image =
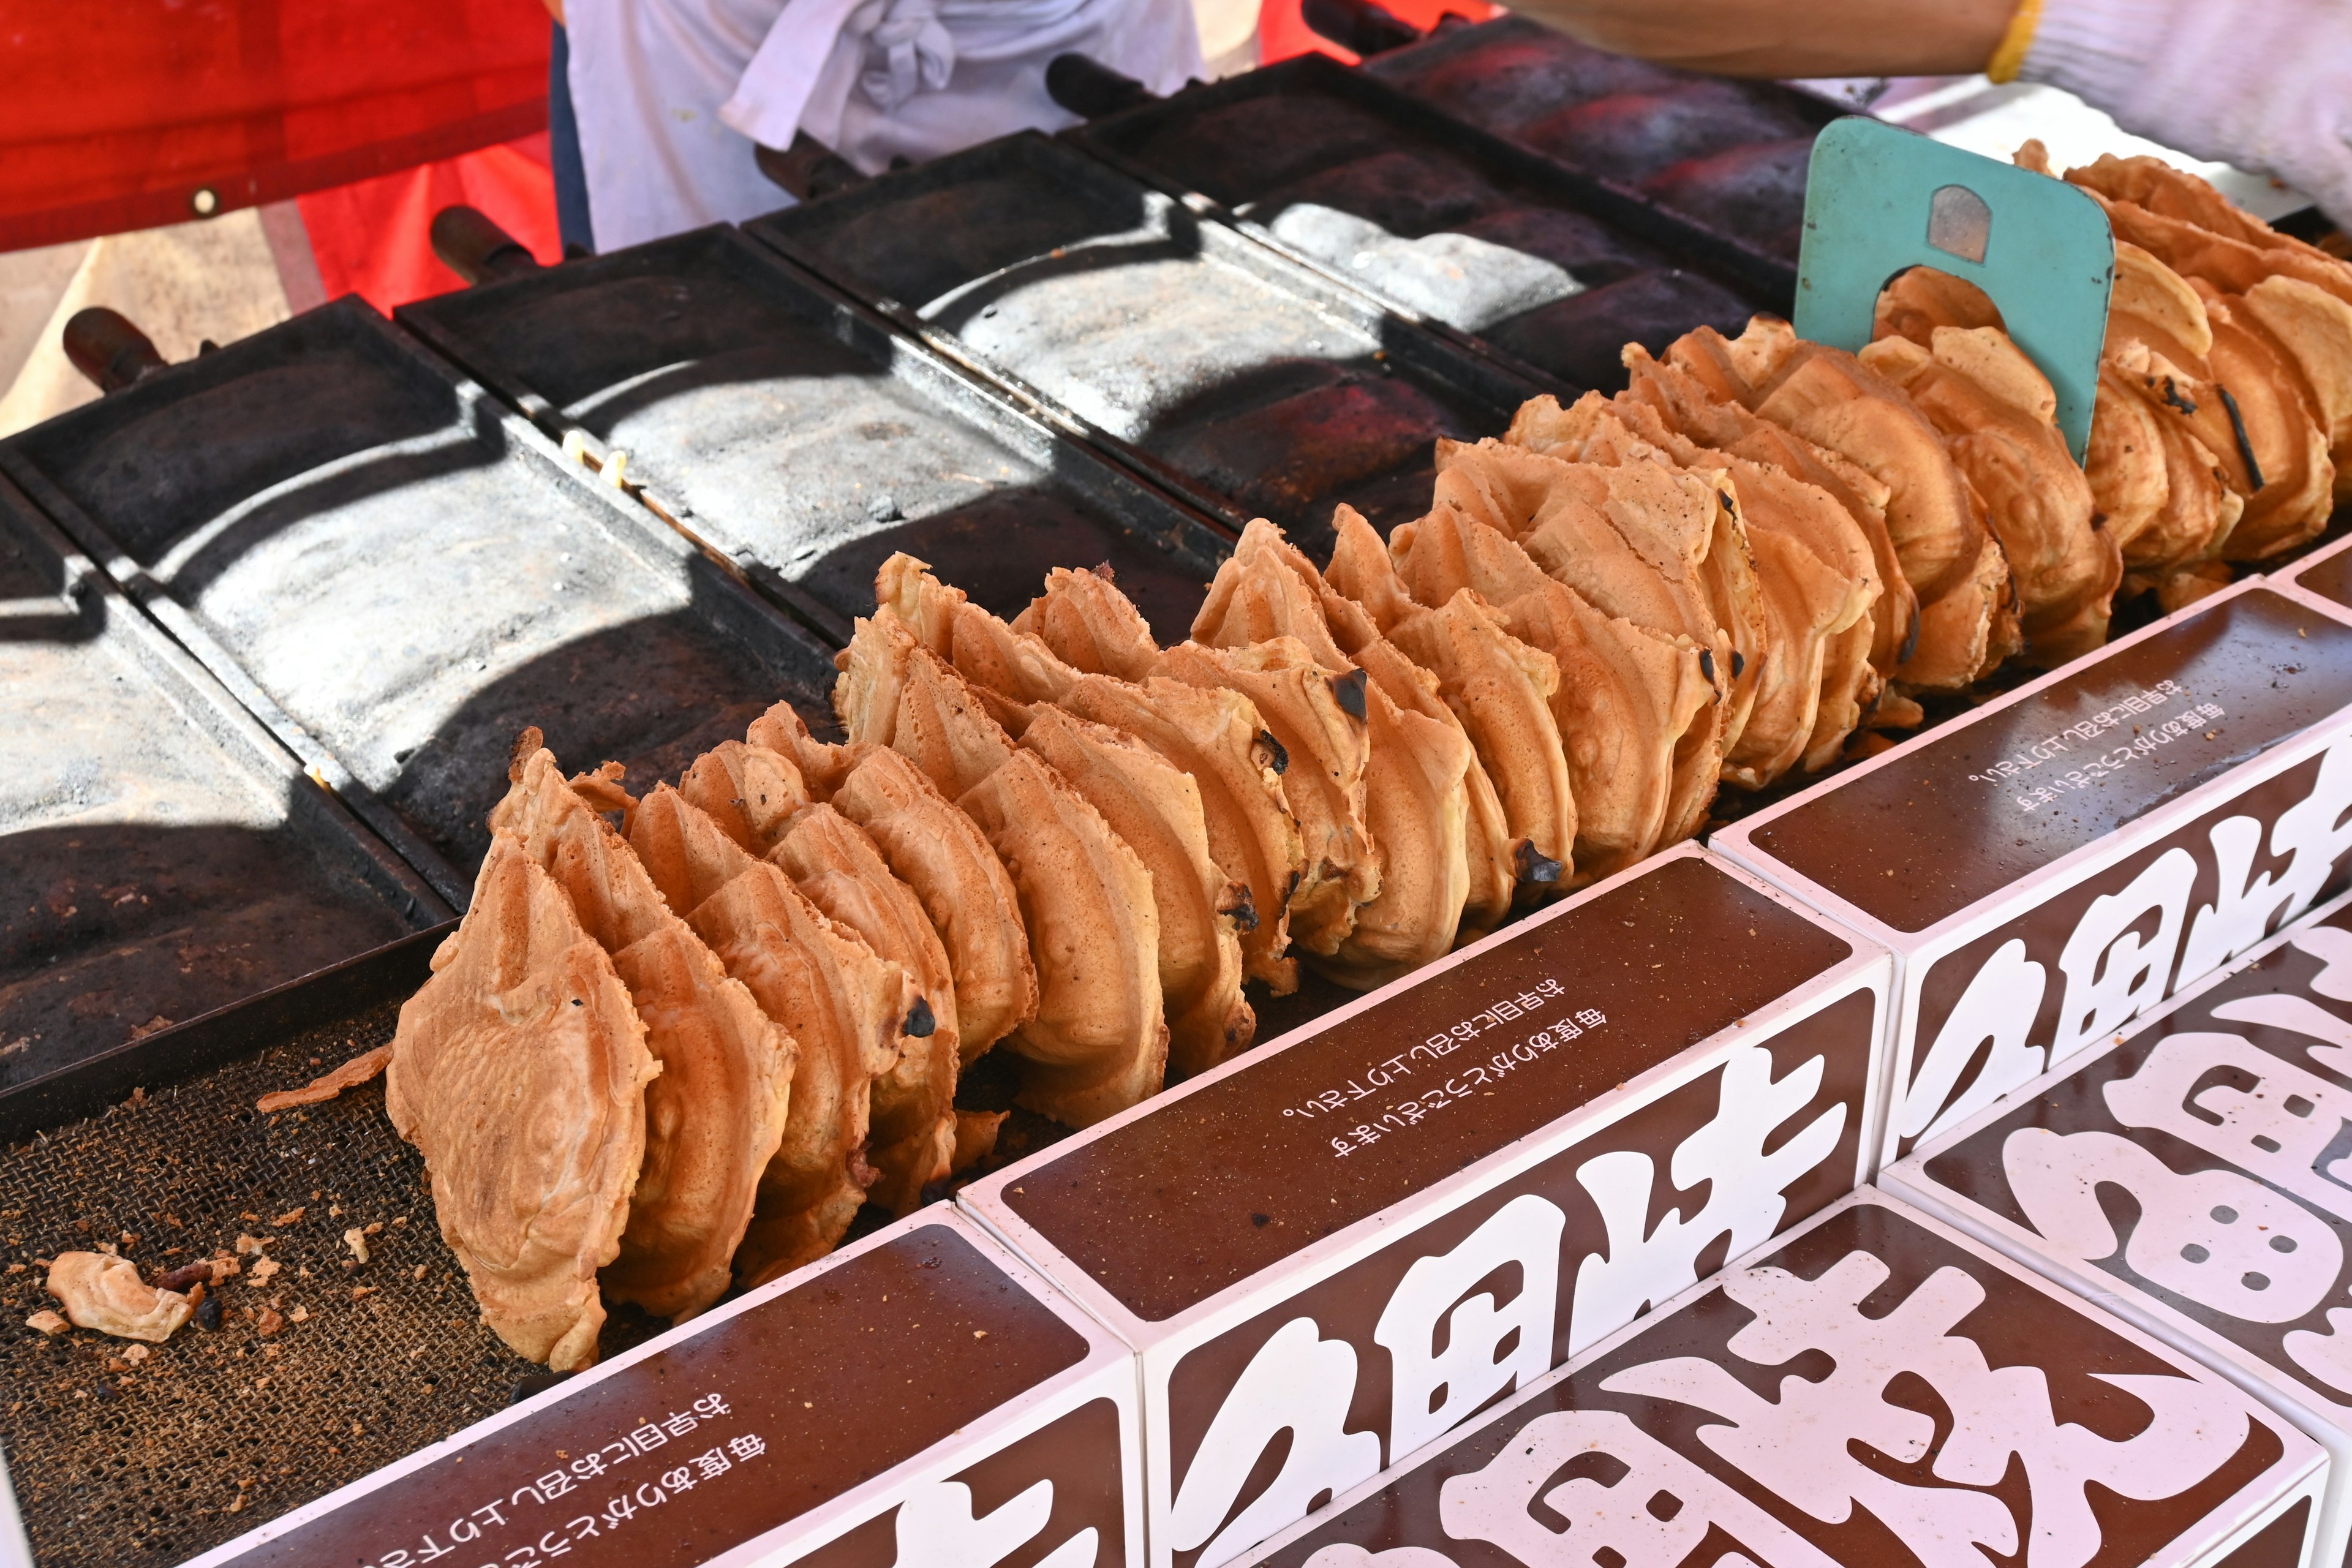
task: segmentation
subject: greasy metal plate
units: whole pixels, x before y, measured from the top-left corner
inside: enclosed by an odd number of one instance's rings
[[[1024,133],[757,220],[749,229],[870,300],[891,302],[907,323],[1075,422],[1123,458],[1236,522],[1270,516],[1312,551],[1327,550],[1332,504],[1347,500],[1384,528],[1426,510],[1433,438],[1497,433],[1534,385],[1446,341],[1061,144]]]
[[[832,671],[823,647],[636,504],[566,474],[551,442],[425,353],[356,300],[346,300],[146,380],[0,446],[1,466],[452,901],[465,903],[516,732],[536,723],[569,767],[621,760],[640,786],[671,774],[775,700],[788,698],[821,725]]]
[[[873,608],[874,569],[895,550],[918,554],[992,611],[1012,616],[1035,596],[1048,567],[1108,563],[1163,637],[1181,638],[1228,542],[1188,510],[1149,490],[733,230],[719,226],[404,307],[399,319],[558,434],[575,427],[628,454],[625,471],[719,550],[765,565],[831,613],[835,635]]]
[[[1473,334],[1536,371],[1580,385],[1608,388],[1622,384],[1622,345],[1637,341],[1653,352],[1702,323],[1737,334],[1755,310],[1789,310],[1791,278],[1784,265],[1759,266],[1745,249],[1661,215],[1615,188],[1539,158],[1320,55],[1308,55],[1185,92],[1069,132],[1077,144],[1178,195],[1214,204],[1254,236],[1419,318]]]
[[[0,1090],[320,969],[447,915],[436,895],[300,771],[293,759],[2,480],[0,484]]]
[[[1713,78],[1607,54],[1524,18],[1506,16],[1481,25],[1446,28],[1418,44],[1372,58],[1363,68],[1373,77],[1570,165],[1627,185],[1660,205],[1765,256],[1793,264],[1801,246],[1805,180],[1813,136],[1839,112],[1829,105],[1777,84]]]

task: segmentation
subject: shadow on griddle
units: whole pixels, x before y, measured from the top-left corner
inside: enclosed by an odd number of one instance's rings
[[[153,822],[70,822],[10,833],[0,838],[0,1089],[5,1089],[394,941],[412,929],[347,871],[329,866],[292,830],[221,824],[180,827]]]

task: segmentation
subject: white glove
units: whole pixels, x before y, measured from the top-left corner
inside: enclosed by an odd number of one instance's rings
[[[2342,226],[2352,223],[2352,0],[2042,0],[2039,22],[2019,78],[2064,88],[2112,115],[2123,129],[2190,154],[2270,175],[2312,196]]]

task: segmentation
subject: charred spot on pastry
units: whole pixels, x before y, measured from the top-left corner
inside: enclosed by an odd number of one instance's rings
[[[928,1038],[935,1032],[937,1020],[933,1010],[926,998],[919,996],[907,1015],[902,1026],[903,1035],[916,1038]]]
[[[1922,619],[1915,614],[1911,620],[1896,661],[1898,666],[1908,663],[1916,654],[1922,630]]]
[[[1219,911],[1229,919],[1236,933],[1245,934],[1256,931],[1260,921],[1250,889],[1245,883],[1229,884],[1227,896]]]
[[[2238,449],[2247,469],[2252,491],[2262,490],[2266,482],[2254,453],[2238,402],[2227,387],[2219,387],[2219,392],[2230,419]]]
[[[2198,410],[2198,405],[2179,393],[2172,377],[2167,375],[2163,380],[2162,398],[2167,405],[2185,416],[2194,416]],[[2224,392],[2225,400],[2228,395]]]
[[[1736,680],[1741,678],[1744,672],[1745,660],[1743,654],[1735,648],[1730,655],[1732,678]]]
[[[1530,840],[1521,838],[1516,845],[1513,856],[1515,869],[1520,881],[1540,885],[1550,885],[1558,882],[1564,868],[1561,862],[1540,854]]]
[[[510,783],[519,781],[528,760],[544,745],[543,732],[537,725],[524,727],[518,734],[509,752],[508,774]]]
[[[1342,676],[1332,678],[1328,683],[1341,709],[1357,721],[1364,721],[1367,717],[1366,689],[1368,682],[1368,673],[1360,668]]]
[[[1716,683],[1716,668],[1712,649],[1703,648],[1699,650],[1699,662],[1703,676],[1711,685]]]
[[[1286,773],[1290,762],[1286,749],[1270,731],[1261,730],[1256,734],[1257,742],[1269,753],[1266,763],[1277,776]]]

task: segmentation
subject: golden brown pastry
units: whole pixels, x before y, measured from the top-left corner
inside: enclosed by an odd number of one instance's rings
[[[677,788],[687,800],[713,818],[738,844],[754,856],[765,856],[782,837],[794,815],[813,800],[798,767],[789,755],[767,747],[727,740],[698,758],[683,773]]]
[[[1645,449],[1622,467],[1582,464],[1519,445],[1490,440],[1472,446],[1441,440],[1436,454],[1440,476],[1456,477],[1485,499],[1479,520],[1513,538],[1539,567],[1604,616],[1631,622],[1669,643],[1692,648],[1714,695],[1674,743],[1674,780],[1661,840],[1673,843],[1697,832],[1724,773],[1735,686],[1752,710],[1755,675],[1770,662],[1739,660],[1742,679],[1734,678],[1733,637],[1716,619],[1705,568],[1724,511],[1709,481],[1675,470]],[[1725,549],[1742,557],[1733,581],[1748,586],[1743,600],[1725,606],[1742,620],[1743,640],[1762,656],[1769,646],[1754,582],[1745,535],[1727,530]]]
[[[774,864],[754,858],[666,784],[644,797],[634,816],[631,842],[655,884],[764,1010],[798,1042],[800,1054],[782,1138],[757,1177],[757,1205],[734,1257],[734,1278],[747,1287],[772,1279],[829,1252],[845,1232],[875,1176],[863,1153],[869,1130],[871,1082],[897,1065],[904,1026],[922,1000],[912,979],[900,965],[878,957],[859,936],[830,921]]]
[[[1086,570],[1052,569],[1047,574],[1044,592],[1012,622],[1013,630],[1040,638],[1064,663],[1079,671],[1139,682],[1148,679],[1160,651],[1142,616],[1117,586],[1108,565]]]
[[[1034,754],[1020,752],[982,700],[985,694],[918,638],[888,602],[856,625],[835,697],[852,742],[887,745],[908,758],[979,825],[1013,880],[1038,984],[1035,1011],[1005,1042],[1024,1061],[1023,1103],[1074,1126],[1090,1125],[1158,1089],[1164,1073],[1168,1040],[1157,971],[1157,921],[1149,873],[1097,812]],[[892,589],[914,594],[919,618],[937,608],[963,609],[916,569]],[[958,613],[939,617],[952,638],[971,624],[976,652],[1003,646],[992,630]]]
[[[1414,714],[1459,736],[1466,753],[1464,767],[1463,868],[1466,882],[1457,923],[1456,942],[1485,936],[1507,917],[1515,893],[1520,858],[1496,788],[1459,716],[1447,705],[1438,676],[1417,664],[1381,633],[1370,609],[1335,588],[1327,575],[1313,576],[1332,638],[1342,652],[1370,675],[1372,686],[1404,713]],[[1354,526],[1371,533],[1369,523],[1343,502],[1335,511],[1335,531],[1344,535]],[[1384,548],[1374,534],[1371,540],[1393,583]],[[1373,824],[1377,844],[1381,829]]]
[[[1466,587],[1435,608],[1421,608],[1406,595],[1385,544],[1360,515],[1343,506],[1334,522],[1339,539],[1328,581],[1385,628],[1398,651],[1437,681],[1437,691],[1472,742],[1501,816],[1508,869],[1506,895],[1540,900],[1570,886],[1578,819],[1566,752],[1551,707],[1560,680],[1558,660],[1511,635],[1499,615]],[[1464,914],[1466,927],[1479,906],[1474,861],[1474,891]],[[1475,793],[1470,803],[1474,811],[1485,809]]]
[[[1193,638],[1202,645],[1239,650],[1286,637],[1297,639],[1328,673],[1344,680],[1352,676],[1366,723],[1366,824],[1380,868],[1380,895],[1357,910],[1348,938],[1316,967],[1341,984],[1367,990],[1452,951],[1469,893],[1467,773],[1476,759],[1459,724],[1401,707],[1366,666],[1341,649],[1326,614],[1324,578],[1270,521],[1250,522],[1234,555],[1223,564],[1192,626]],[[1384,644],[1367,618],[1353,628],[1358,639]]]
[[[959,799],[1013,754],[1013,742],[982,703],[980,694],[940,655],[922,644],[887,604],[871,617],[857,620],[834,699],[850,743],[888,746],[908,757],[950,799]]]
[[[1137,682],[1088,674],[1076,680],[1059,703],[1067,712],[1134,736],[1192,777],[1200,793],[1210,854],[1228,887],[1244,889],[1240,900],[1224,911],[1238,933],[1245,976],[1266,983],[1276,995],[1289,994],[1297,986],[1297,960],[1288,956],[1288,895],[1305,872],[1306,858],[1298,826],[1291,816],[1276,761],[1287,759],[1253,701],[1239,691],[1198,688],[1159,676]]]
[[[566,1371],[594,1363],[604,1315],[597,1271],[616,1258],[646,1147],[646,1088],[662,1069],[645,1045],[645,1028],[605,950],[586,932],[565,893],[513,837],[495,833],[461,926],[434,954],[432,978],[403,1005],[386,1083],[386,1109],[395,1129],[424,1155],[441,1236],[459,1259],[487,1323],[520,1356]]]
[[[1937,326],[1926,348],[1903,336],[1882,339],[1863,350],[1862,362],[1904,389],[1946,439],[1948,450],[1986,505],[1989,521],[2007,556],[2018,597],[2026,653],[2035,664],[2053,668],[2105,644],[2112,596],[2122,580],[2123,562],[2116,540],[2095,524],[2093,493],[2055,424],[2056,396],[2047,379],[2000,328]]]
[[[1243,996],[1242,951],[1234,916],[1250,900],[1246,885],[1230,882],[1211,856],[1202,790],[1194,778],[1128,732],[1040,705],[1024,731],[1020,744],[1049,763],[1056,773],[1100,813],[1110,828],[1137,855],[1150,874],[1158,924],[1157,964],[1169,1036],[1169,1060],[1182,1074],[1199,1073],[1247,1046],[1255,1037],[1255,1013]]]
[[[1286,902],[1289,939],[1307,952],[1327,958],[1337,952],[1354,925],[1355,910],[1379,895],[1381,872],[1364,814],[1369,747],[1362,674],[1330,674],[1296,638],[1280,638],[1241,650],[1213,649],[1191,641],[1162,652],[1159,673],[1198,689],[1236,691],[1249,700],[1276,744],[1269,750],[1303,847],[1304,870]]]
[[[1814,772],[1836,760],[1883,685],[1871,661],[1877,633],[1873,616],[1884,590],[1870,542],[1847,503],[1778,465],[1703,447],[1670,427],[1656,405],[1628,394],[1611,403],[1589,394],[1569,411],[1544,398],[1524,407],[1514,428],[1594,462],[1618,464],[1670,462],[1713,480],[1713,500],[1724,518],[1739,518],[1738,555],[1751,556],[1769,634],[1743,674],[1750,712],[1724,756],[1723,778],[1742,788],[1762,788],[1799,763]]]
[[[1241,995],[1241,952],[1234,918],[1250,905],[1246,886],[1231,884],[1211,858],[1202,791],[1184,771],[1118,727],[1073,718],[1054,709],[1085,676],[1063,663],[1041,642],[1015,630],[935,577],[922,563],[903,553],[893,556],[877,573],[877,599],[913,630],[928,649],[951,658],[958,671],[989,703],[989,712],[1052,765],[1063,782],[1095,806],[1150,871],[1160,924],[1159,968],[1173,1060],[1184,1072],[1198,1072],[1246,1045],[1255,1036],[1255,1016]],[[1094,603],[1125,602],[1106,580],[1095,578],[1102,587]],[[1033,742],[1029,731],[1041,723],[1048,732]]]
[[[146,1283],[132,1260],[110,1254],[68,1250],[49,1261],[44,1288],[65,1306],[65,1315],[76,1326],[121,1338],[162,1344],[192,1315],[194,1305],[187,1295]]]
[[[1074,1127],[1086,1127],[1136,1104],[1162,1086],[1169,1040],[1158,976],[1158,921],[1150,871],[1097,813],[1033,752],[1018,751],[958,803],[981,826],[1013,878],[1039,976],[1037,1014],[1005,1042],[1025,1063],[1020,1103]]]
[[[771,1015],[666,900],[633,847],[565,781],[535,730],[526,730],[517,749],[509,792],[490,816],[494,831],[509,835],[554,878],[627,988],[662,1076],[646,1089],[644,1156],[618,1257],[603,1274],[604,1292],[681,1320],[709,1306],[727,1289],[732,1259],[751,1215],[754,1190],[785,1128],[796,1070],[796,1037],[788,1022]],[[605,790],[619,790],[615,770],[598,775]]]
[[[952,805],[908,759],[886,748],[863,748],[828,804],[866,831],[896,873],[918,896],[946,952],[952,974],[961,1061],[966,1065],[1033,1016],[1038,1004],[1038,981],[1011,876],[976,823]]]
[[[1710,328],[1699,328],[1670,346],[1666,359],[1719,396],[1738,402],[1763,418],[1850,459],[1887,487],[1887,525],[1903,574],[1921,604],[1916,643],[1895,676],[1915,687],[1964,687],[2001,663],[2020,644],[2008,568],[1978,500],[1933,426],[1901,392],[1844,352],[1799,341],[1784,321],[1759,315],[1739,340],[1726,340]]]
[[[1433,511],[1392,534],[1390,550],[1407,589],[1423,605],[1444,604],[1465,587],[1497,607],[1512,635],[1552,655],[1560,671],[1552,710],[1565,749],[1577,819],[1572,870],[1579,885],[1624,870],[1660,847],[1673,803],[1675,744],[1716,694],[1700,668],[1697,649],[1602,614],[1566,585],[1549,577],[1502,531],[1481,521],[1496,505],[1457,472],[1439,475]]]
[[[856,933],[878,957],[898,964],[911,980],[919,998],[898,1038],[898,1060],[871,1084],[867,1163],[881,1175],[867,1197],[902,1216],[921,1205],[925,1187],[948,1176],[955,1142],[954,1094],[961,1056],[954,979],[944,945],[914,890],[896,876],[869,835],[830,805],[812,803],[796,813],[766,858],[789,875],[796,888],[839,928]]]
[[[1880,592],[1873,607],[1868,661],[1880,679],[1890,679],[1904,658],[1917,621],[1918,601],[1900,567],[1886,524],[1887,487],[1845,457],[1797,437],[1732,401],[1717,398],[1701,382],[1677,367],[1658,363],[1637,344],[1628,344],[1623,356],[1631,376],[1629,388],[1612,405],[1647,436],[1654,429],[1640,418],[1640,409],[1654,412],[1663,428],[1697,447],[1780,470],[1832,496],[1845,510],[1865,540]],[[1874,700],[1864,688],[1859,704],[1867,711]]]
[[[2332,516],[2336,479],[2318,402],[2294,356],[2246,305],[2243,296],[2223,296],[2200,279],[2191,279],[2205,299],[2213,335],[2210,363],[2217,386],[2224,393],[2240,451],[2254,484],[2224,548],[2224,559],[2247,563],[2264,561],[2319,535]]]

